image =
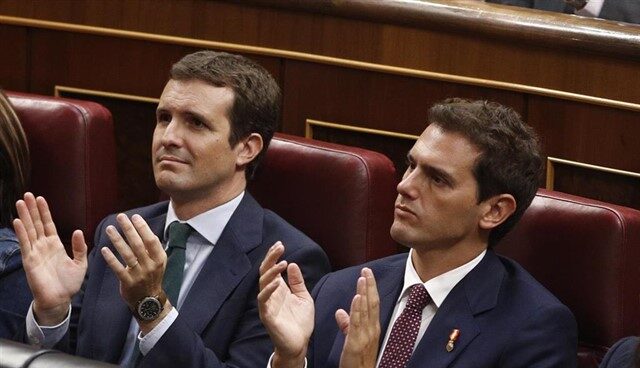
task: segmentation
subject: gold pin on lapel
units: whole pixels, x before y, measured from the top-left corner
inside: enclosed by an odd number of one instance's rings
[[[446,348],[447,352],[451,352],[454,348],[455,347],[454,345],[457,340],[458,339],[460,334],[460,330],[456,329],[453,329],[450,334],[449,336],[449,340],[446,345]]]

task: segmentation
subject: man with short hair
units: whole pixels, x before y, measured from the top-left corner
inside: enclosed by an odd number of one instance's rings
[[[44,347],[53,347],[88,358],[131,366],[154,367],[251,367],[264,365],[273,347],[258,316],[257,300],[259,264],[270,246],[277,240],[289,245],[287,256],[302,263],[310,286],[329,270],[327,257],[317,244],[275,214],[262,208],[244,188],[273,136],[278,120],[279,88],[271,76],[260,66],[241,56],[203,50],[186,56],[174,65],[159,102],[152,146],[153,171],[157,186],[170,197],[169,201],[109,216],[98,227],[95,238],[96,249],[87,257],[87,248],[80,230],[72,234],[73,258],[68,257],[58,237],[45,200],[28,193],[16,204],[20,219],[14,222],[34,300],[28,316],[25,340]]]
[[[512,109],[491,102],[450,99],[432,106],[429,113],[429,124],[407,155],[408,167],[399,185],[391,234],[396,241],[410,248],[409,254],[400,254],[335,272],[324,277],[313,290],[313,298],[307,291],[299,267],[284,256],[285,246],[278,244],[271,248],[261,266],[259,303],[261,316],[275,345],[270,367],[313,367],[426,367],[433,368],[456,367],[572,367],[576,365],[577,343],[576,321],[570,311],[516,262],[495,254],[492,248],[518,221],[535,196],[542,166],[536,135]],[[280,274],[287,270],[288,286]]]

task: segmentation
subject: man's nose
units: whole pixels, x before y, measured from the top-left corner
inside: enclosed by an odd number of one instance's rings
[[[165,146],[175,146],[180,145],[181,139],[181,134],[180,130],[179,125],[174,119],[167,124],[163,133],[162,140],[162,144]]]
[[[411,199],[415,198],[417,192],[415,186],[415,170],[413,171],[407,171],[400,182],[398,183],[397,188],[397,192],[404,197]]]

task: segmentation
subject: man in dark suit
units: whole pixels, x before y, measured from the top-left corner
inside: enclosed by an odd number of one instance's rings
[[[515,262],[495,254],[492,248],[518,221],[535,196],[540,173],[541,159],[535,134],[512,109],[491,102],[451,99],[435,105],[430,109],[428,126],[408,154],[408,167],[399,185],[391,236],[410,249],[409,253],[396,255],[332,273],[324,277],[309,295],[298,265],[286,261],[285,246],[277,243],[267,254],[261,268],[259,303],[261,316],[275,345],[270,367],[303,367],[306,358],[309,367],[475,367],[572,367],[576,365],[577,336],[576,323],[570,311]],[[287,270],[289,284],[285,283],[280,273]]]
[[[310,286],[329,270],[327,257],[317,244],[272,212],[264,209],[245,190],[247,181],[272,138],[278,119],[279,89],[275,81],[263,68],[241,56],[202,50],[186,56],[172,67],[169,79],[160,98],[152,146],[154,176],[158,187],[170,196],[170,201],[107,217],[98,227],[95,238],[95,250],[87,258],[87,248],[80,230],[73,233],[73,259],[67,256],[58,236],[45,200],[28,193],[16,204],[20,219],[14,222],[34,300],[28,316],[24,340],[41,346],[57,348],[89,358],[130,366],[159,367],[251,367],[264,365],[273,347],[259,319],[257,301],[259,264],[270,246],[278,240],[290,245],[288,256],[303,264]]]
[[[494,3],[535,9],[548,11],[559,12],[571,13],[576,9],[563,0],[485,0],[485,2],[490,3]]]
[[[609,20],[640,24],[640,1],[634,0],[487,0],[485,2],[502,4],[542,10],[587,16],[596,17]]]
[[[629,23],[640,24],[640,2],[636,0],[605,0],[597,17],[610,20],[621,21]]]

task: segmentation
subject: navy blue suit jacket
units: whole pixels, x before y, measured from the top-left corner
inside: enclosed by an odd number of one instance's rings
[[[637,354],[637,349],[639,349],[640,337],[627,337],[620,340],[610,348],[599,367],[602,368],[634,368]]]
[[[247,192],[225,228],[192,287],[182,306],[178,317],[154,347],[142,360],[141,367],[265,367],[273,348],[265,329],[259,319],[257,303],[259,265],[270,246],[280,239],[286,246],[285,259],[300,264],[308,284],[313,285],[331,269],[326,255],[318,245],[274,213],[261,207]],[[88,273],[80,293],[74,299],[70,332],[55,348],[92,359],[116,363],[120,360],[132,315],[119,293],[119,282],[98,251],[94,251],[90,254]],[[154,205],[129,211],[129,216],[137,212],[145,219],[154,233],[162,240],[168,201]],[[106,225],[115,224],[115,216],[111,215],[102,221],[96,231],[96,250],[102,246],[112,246],[105,233]]]
[[[617,21],[622,21],[632,23],[640,23],[640,1],[636,0],[605,0],[600,11],[599,18]],[[570,14],[574,14],[575,8],[569,5],[563,0],[488,0],[485,2],[503,4],[549,11],[562,12]]]
[[[433,368],[456,367],[462,368],[505,367],[550,367],[567,368],[576,366],[577,342],[577,326],[572,313],[520,266],[513,261],[496,255],[490,249],[479,264],[457,284],[443,302],[430,324],[408,363],[407,368],[426,367]],[[320,281],[313,292],[316,307],[315,328],[309,348],[308,360],[311,367],[338,367],[344,340],[343,334],[337,329],[334,314],[339,307],[348,310],[355,291],[356,281],[363,266],[371,268],[376,278],[380,297],[381,344],[389,323],[394,307],[402,288],[407,254],[400,254],[329,274]],[[445,348],[452,329],[460,329],[460,335],[452,352],[448,352]]]

